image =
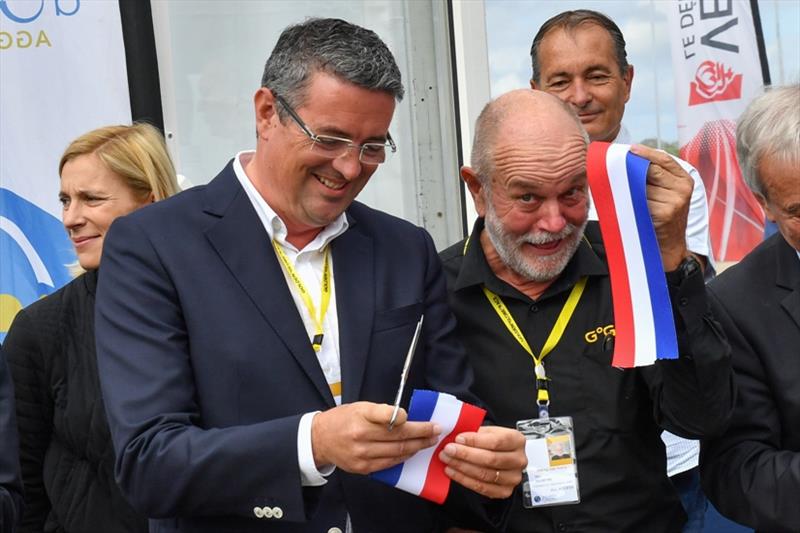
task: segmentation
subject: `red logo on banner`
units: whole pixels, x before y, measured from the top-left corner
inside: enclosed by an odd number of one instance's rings
[[[737,99],[741,98],[742,74],[734,74],[731,68],[726,69],[724,64],[708,60],[701,63],[696,72],[695,79],[690,84],[689,106],[697,105],[711,102]]]

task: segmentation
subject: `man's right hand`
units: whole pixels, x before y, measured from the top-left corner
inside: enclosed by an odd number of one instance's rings
[[[400,409],[392,431],[387,430],[393,410],[393,406],[368,402],[357,402],[339,406],[314,415],[311,426],[311,437],[314,460],[317,467],[332,465],[351,473],[367,474],[396,465],[406,460],[420,450],[437,444],[441,428],[436,424],[429,422],[408,422],[406,410]]]

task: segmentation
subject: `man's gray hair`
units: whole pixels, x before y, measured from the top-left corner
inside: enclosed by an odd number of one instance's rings
[[[507,116],[511,113],[520,112],[516,106],[510,104],[501,97],[487,103],[476,120],[474,140],[472,147],[470,165],[473,169],[484,186],[488,185],[495,169],[494,156],[493,157],[496,138]],[[591,141],[575,111],[570,105],[555,97],[551,98],[573,119],[581,132],[587,145]],[[491,187],[482,187],[488,195]],[[539,91],[530,91],[532,94]]]
[[[268,88],[282,97],[294,108],[301,107],[305,101],[307,87],[313,74],[321,72],[333,75],[362,88],[390,93],[400,102],[404,94],[400,71],[391,52],[382,40],[372,31],[339,19],[311,18],[301,23],[287,27],[281,34],[264,68],[261,86]],[[280,106],[278,110],[280,117],[285,119],[285,110]]]
[[[766,198],[767,194],[758,172],[759,165],[763,157],[777,158],[785,162],[797,162],[800,158],[800,84],[773,88],[751,101],[747,108],[739,118],[736,131],[736,146],[739,164],[744,180],[752,191]]]
[[[530,52],[532,64],[532,80],[538,85],[540,81],[541,72],[538,54],[541,42],[548,33],[556,29],[563,29],[569,33],[582,24],[595,24],[606,30],[613,41],[616,58],[621,74],[626,75],[629,66],[627,59],[625,39],[619,27],[607,16],[597,11],[582,9],[583,10],[565,11],[547,20],[540,28],[533,40]]]

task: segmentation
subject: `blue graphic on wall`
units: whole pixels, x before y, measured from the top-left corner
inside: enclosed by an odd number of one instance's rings
[[[59,288],[71,280],[67,265],[76,262],[74,250],[60,220],[8,189],[0,188],[0,344],[4,339],[15,314],[22,308]]]

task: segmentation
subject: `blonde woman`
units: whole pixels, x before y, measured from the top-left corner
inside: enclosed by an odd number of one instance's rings
[[[20,452],[26,504],[20,532],[108,533],[148,531],[146,519],[136,514],[123,498],[114,481],[114,456],[97,374],[94,334],[94,301],[104,237],[114,219],[177,192],[175,171],[159,131],[146,123],[130,126],[112,126],[94,130],[79,137],[68,146],[60,161],[62,220],[77,253],[80,275],[58,291],[20,311],[9,329],[3,349],[10,365],[15,387],[17,418],[20,436]]]

